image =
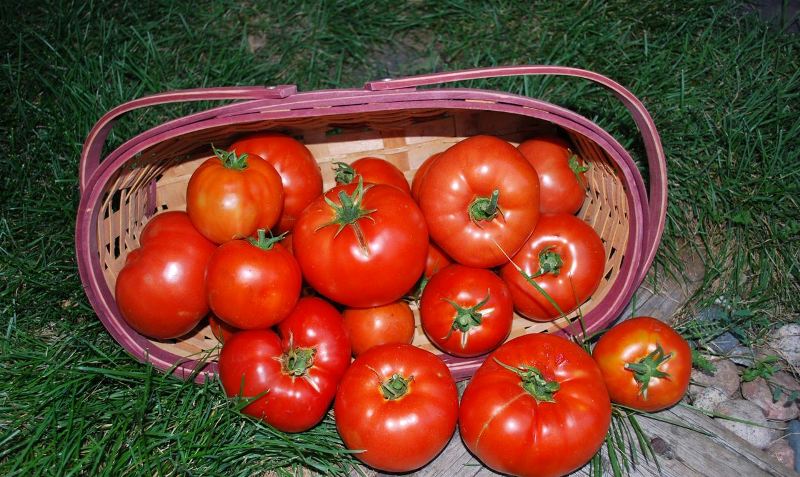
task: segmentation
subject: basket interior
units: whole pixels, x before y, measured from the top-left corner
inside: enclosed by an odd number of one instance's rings
[[[276,131],[288,134],[298,139],[310,149],[320,166],[326,190],[334,185],[334,174],[330,163],[339,161],[349,163],[366,156],[384,158],[399,167],[410,182],[423,161],[433,154],[444,150],[464,138],[478,134],[496,135],[516,145],[521,141],[537,134],[558,132],[552,124],[527,116],[489,111],[449,109],[418,109],[294,119],[261,121],[203,130],[160,143],[143,152],[117,171],[107,185],[97,224],[97,236],[100,253],[99,259],[109,289],[113,291],[117,275],[124,265],[127,253],[138,247],[138,235],[151,216],[163,210],[185,210],[186,186],[192,173],[210,154],[210,144],[223,148],[250,132]],[[587,173],[587,199],[578,215],[595,229],[603,240],[607,259],[604,277],[596,292],[580,309],[585,316],[607,293],[619,272],[628,240],[628,203],[624,185],[616,168],[604,150],[587,138],[574,132],[561,130],[570,138],[576,153],[591,165]],[[154,345],[183,358],[214,358],[219,345],[205,321],[198,328],[181,339],[162,341],[150,340]],[[527,333],[555,331],[569,323],[578,313],[549,323],[536,323],[515,315],[511,337]],[[420,329],[418,311],[413,307],[417,323],[414,344],[439,354]]]

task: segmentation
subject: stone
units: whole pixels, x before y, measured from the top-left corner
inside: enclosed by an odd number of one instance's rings
[[[788,468],[794,469],[795,457],[795,453],[794,451],[786,439],[779,439],[771,444],[765,449],[767,453],[774,457]]]
[[[722,355],[726,355],[734,350],[737,346],[741,346],[741,344],[737,338],[730,332],[725,332],[707,344],[710,348],[717,353]]]
[[[712,411],[717,408],[718,405],[729,400],[730,396],[721,390],[715,387],[709,387],[703,389],[700,393],[696,394],[693,401],[693,405],[697,408],[707,411]]]
[[[750,348],[742,345],[738,345],[731,350],[727,355],[730,360],[737,364],[742,366],[749,367],[753,365],[756,357],[754,351]]]
[[[757,448],[764,449],[781,436],[781,432],[770,425],[760,408],[752,402],[743,399],[727,400],[718,405],[715,411],[721,416],[716,419],[718,423]],[[723,417],[730,417],[749,422],[739,422]]]
[[[777,354],[783,358],[792,366],[796,368],[800,368],[800,324],[786,324],[777,329],[769,341],[769,345]]]
[[[786,435],[786,439],[790,446],[794,452],[794,468],[796,472],[800,472],[800,421],[796,420],[791,420],[789,424]]]
[[[716,388],[722,392],[726,398],[733,396],[738,391],[740,384],[739,371],[737,366],[731,361],[727,359],[719,359],[707,356],[717,370],[710,375],[698,370],[693,369],[691,373],[691,382],[693,383],[690,387],[689,394],[694,398],[708,388]]]
[[[793,391],[797,391],[800,386],[788,373],[777,373],[768,381],[761,377],[749,382],[742,383],[742,394],[745,399],[754,403],[761,408],[767,418],[772,420],[787,421],[797,418],[800,414],[796,398],[789,400]],[[779,395],[777,401],[773,400],[775,389],[779,389]]]

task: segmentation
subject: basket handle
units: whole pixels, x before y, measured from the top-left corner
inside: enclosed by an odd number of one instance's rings
[[[295,85],[280,85],[267,87],[233,87],[203,88],[180,90],[152,95],[136,99],[120,105],[106,113],[93,127],[83,145],[79,168],[79,182],[81,192],[85,189],[88,180],[99,166],[103,146],[117,119],[128,112],[141,108],[170,103],[215,100],[245,100],[268,99],[282,99],[296,93],[297,89]]]
[[[661,141],[653,120],[641,101],[632,93],[618,83],[603,75],[586,70],[570,67],[535,65],[492,67],[421,75],[395,79],[387,79],[365,83],[365,89],[372,91],[382,91],[477,79],[523,75],[549,75],[575,77],[585,79],[601,85],[612,91],[629,111],[641,133],[647,156],[650,188],[648,196],[648,212],[649,220],[646,231],[647,243],[645,243],[640,278],[643,279],[655,256],[665,226],[667,202],[667,181],[666,160]]]

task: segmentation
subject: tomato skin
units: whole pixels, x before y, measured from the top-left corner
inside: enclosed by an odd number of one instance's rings
[[[411,191],[412,197],[417,201],[419,201],[419,195],[422,184],[427,173],[431,166],[442,153],[440,152],[432,155],[422,163],[416,172],[412,180]]]
[[[279,243],[273,244],[271,250],[264,250],[244,240],[234,240],[219,246],[208,262],[207,268],[206,287],[209,305],[216,316],[236,328],[245,329],[267,328],[284,319],[294,308],[299,296],[302,282],[300,269],[292,254]]]
[[[309,205],[300,216],[293,230],[293,250],[306,280],[315,289],[326,297],[349,307],[362,308],[384,305],[398,300],[417,282],[424,269],[428,248],[428,233],[424,218],[411,197],[398,189],[387,185],[364,184],[361,205],[362,209],[375,211],[354,221],[362,233],[365,249],[360,244],[354,225],[346,225],[342,228],[335,224],[336,212],[324,199],[341,206],[340,194],[357,195],[357,183],[335,187]]]
[[[598,341],[593,351],[593,356],[603,374],[612,401],[636,409],[648,412],[653,412],[668,408],[680,401],[688,389],[692,365],[691,350],[685,339],[667,324],[651,317],[637,317],[619,323],[604,333]],[[665,355],[673,353],[671,357],[659,365],[656,369],[669,375],[664,377],[652,377],[647,386],[646,397],[641,394],[639,383],[635,380],[633,371],[626,368],[626,364],[637,362],[656,350],[659,344]]]
[[[523,244],[535,226],[539,216],[539,184],[536,172],[520,152],[507,142],[493,136],[472,136],[452,146],[431,164],[420,186],[419,203],[429,227],[432,240],[458,263],[479,268],[486,268],[504,264]],[[471,218],[470,210],[477,199],[487,204],[496,190],[497,194],[497,209],[494,215],[482,220]]]
[[[291,315],[279,325],[280,337],[270,330],[248,330],[235,334],[224,345],[219,358],[219,373],[221,382],[228,396],[254,397],[266,393],[241,410],[246,414],[256,417],[285,432],[301,432],[309,429],[321,421],[327,411],[336,392],[337,385],[350,361],[350,348],[340,315],[331,305],[318,298],[302,298]],[[293,376],[287,366],[289,352],[297,349],[314,350],[310,365],[301,375]]]
[[[533,279],[558,305],[565,314],[572,311],[589,298],[597,288],[605,272],[606,256],[602,241],[592,227],[576,217],[568,214],[542,215],[533,233],[523,246],[501,270],[501,277],[508,284],[516,310],[523,316],[534,321],[549,321],[561,315],[556,309],[536,288],[529,284],[514,266],[514,262],[529,276],[535,275],[540,268],[540,254],[546,249],[558,254],[563,259],[563,265],[559,274],[547,273]]]
[[[413,340],[415,328],[415,321],[413,313],[407,303],[401,300],[382,306],[367,308],[349,308],[343,311],[344,322],[350,339],[353,355],[358,356],[366,350],[379,345],[390,343],[402,343],[409,344]]]
[[[426,285],[420,301],[420,313],[423,330],[434,345],[451,355],[465,357],[482,355],[498,347],[508,336],[511,330],[513,315],[513,305],[508,288],[500,278],[489,270],[469,267],[455,264],[448,267],[434,275]],[[466,309],[477,306],[476,312],[480,315],[480,324],[463,331],[454,324],[458,313],[452,302]]]
[[[437,246],[432,241],[429,245],[425,268],[424,276],[428,278],[432,277],[434,274],[452,264],[452,260]]]
[[[250,154],[245,158],[246,166],[242,169],[227,167],[221,158],[222,150],[218,155],[207,160],[199,166],[192,175],[187,188],[187,211],[192,222],[199,231],[210,240],[218,244],[252,235],[259,229],[271,229],[280,217],[283,205],[283,189],[280,176],[273,166],[256,155]]]
[[[364,157],[353,162],[349,166],[355,174],[360,175],[365,183],[382,184],[393,186],[409,194],[411,193],[410,187],[402,171],[393,164],[383,159],[372,157]],[[340,181],[337,174],[337,184],[347,184],[358,180],[354,177],[348,181],[346,180]],[[348,178],[345,175],[344,179]]]
[[[560,213],[573,214],[579,211],[584,202],[586,194],[585,189],[586,180],[583,172],[576,173],[571,169],[569,160],[573,153],[569,144],[564,140],[555,136],[546,136],[527,140],[519,145],[518,149],[536,170],[540,183],[541,199],[539,204],[541,213],[546,214]]]
[[[209,326],[215,338],[223,345],[234,334],[243,330],[241,330],[232,326],[210,313],[209,318]]]
[[[170,212],[155,216],[143,229],[140,238],[143,243],[141,247],[128,253],[125,265],[118,274],[115,286],[116,303],[122,316],[130,326],[143,335],[157,339],[170,339],[179,337],[191,331],[208,312],[209,307],[205,294],[205,266],[216,246],[194,229],[184,212]]]
[[[407,472],[421,467],[432,460],[445,446],[454,433],[458,412],[458,400],[456,386],[446,365],[432,353],[408,344],[386,344],[367,350],[354,361],[341,380],[334,404],[334,412],[337,429],[348,449],[365,451],[353,454],[360,460],[370,466],[386,472]],[[392,400],[384,397],[380,386],[396,374],[408,378],[412,376],[406,395]]]
[[[610,425],[611,405],[601,373],[589,355],[578,346],[562,337],[545,334],[527,334],[509,341],[493,352],[475,374],[463,394],[459,414],[459,425],[461,436],[467,448],[486,465],[498,472],[521,476],[544,477],[565,475],[587,463],[602,444]],[[556,381],[560,387],[552,396],[554,402],[538,401],[525,388],[521,388],[522,380],[518,374],[500,365],[498,361],[514,368],[529,366],[536,367],[547,381]]]
[[[321,194],[323,190],[323,183],[321,171],[315,159],[306,146],[293,138],[282,134],[268,133],[248,136],[235,142],[230,146],[230,150],[245,153],[255,154],[272,164],[281,177],[284,193],[283,212],[277,225],[277,232],[282,233],[292,229],[297,218],[304,208]]]

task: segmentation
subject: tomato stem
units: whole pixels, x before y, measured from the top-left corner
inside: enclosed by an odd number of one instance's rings
[[[553,252],[554,246],[550,245],[542,249],[539,254],[539,263],[540,267],[536,274],[535,274],[530,278],[535,278],[551,272],[554,276],[558,276],[563,265],[563,260],[560,254],[554,251]]]
[[[382,383],[380,388],[385,399],[390,400],[395,400],[401,398],[409,392],[410,383],[413,381],[413,375],[406,379],[406,378],[396,372],[388,379]]]
[[[588,164],[582,164],[579,160],[578,156],[572,153],[568,159],[568,164],[570,168],[574,174],[579,184],[583,187],[586,187],[581,177],[581,174],[589,170]]]
[[[226,151],[222,149],[214,147],[213,149],[214,153],[220,160],[225,168],[236,170],[243,170],[247,168],[247,162],[248,154],[244,153],[237,156],[236,151]]]
[[[449,339],[454,331],[458,331],[462,332],[461,343],[462,348],[466,348],[468,333],[470,329],[481,325],[483,316],[479,310],[487,303],[490,298],[488,291],[486,297],[476,304],[471,307],[463,307],[454,301],[447,298],[442,298],[456,309],[456,315],[452,325],[445,339]]]
[[[312,367],[314,362],[314,357],[316,353],[316,349],[312,348],[297,348],[291,347],[285,353],[282,361],[284,374],[297,377],[306,375],[308,369]]]
[[[484,221],[489,221],[495,218],[499,211],[498,203],[499,197],[499,189],[495,189],[490,197],[476,197],[470,204],[468,208],[470,218],[473,222]]]
[[[335,181],[338,184],[348,184],[352,183],[356,176],[356,172],[351,166],[346,163],[342,162],[334,162],[333,165],[334,165]]]
[[[637,362],[625,364],[625,369],[629,370],[633,372],[635,381],[639,384],[641,394],[643,399],[647,400],[647,392],[651,379],[656,378],[669,378],[669,374],[658,369],[658,367],[673,357],[674,353],[664,354],[664,350],[658,342],[655,350]]]
[[[281,234],[277,236],[273,236],[270,231],[270,236],[268,239],[266,236],[266,229],[258,229],[257,233],[258,237],[256,238],[251,237],[247,239],[250,244],[259,248],[266,251],[271,250],[275,244],[283,240],[288,233],[288,231]]]
[[[539,369],[533,366],[526,365],[518,367],[513,367],[500,361],[494,357],[495,362],[502,367],[518,375],[521,379],[520,386],[533,397],[538,403],[547,402],[555,402],[554,395],[560,390],[560,384],[556,381],[548,381],[543,375]]]
[[[350,196],[344,190],[338,192],[339,204],[324,196],[325,202],[329,205],[334,212],[334,219],[326,223],[319,226],[316,230],[332,225],[339,225],[334,237],[336,236],[348,225],[353,226],[362,248],[366,247],[360,228],[357,223],[360,218],[367,218],[374,221],[374,219],[368,215],[378,209],[363,209],[362,204],[364,190],[362,177],[358,176],[359,178],[357,187]]]

